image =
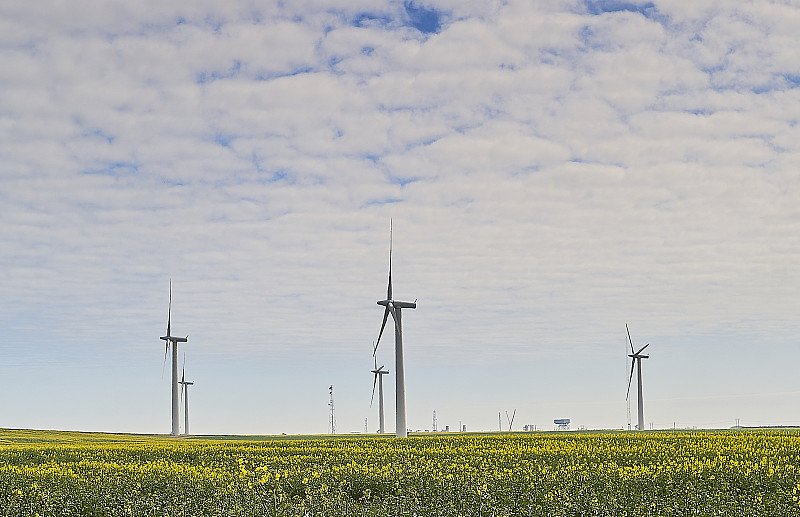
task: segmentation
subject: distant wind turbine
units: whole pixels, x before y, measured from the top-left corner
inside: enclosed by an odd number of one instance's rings
[[[404,380],[404,369],[401,309],[416,309],[416,302],[405,302],[394,300],[392,293],[392,227],[390,221],[390,242],[389,269],[387,298],[376,303],[385,307],[383,320],[379,335],[372,355],[375,356],[382,335],[386,325],[389,314],[391,314],[395,325],[395,344],[396,396],[396,437],[407,438],[405,389]]]
[[[506,410],[506,414],[507,420],[509,425],[508,432],[512,432],[512,427],[516,412],[515,408],[511,417],[510,419],[508,413]]]
[[[171,343],[172,347],[172,382],[171,386],[172,398],[172,423],[171,434],[176,437],[179,433],[179,401],[178,380],[177,376],[178,368],[178,342],[188,342],[188,335],[185,337],[176,337],[171,335],[171,278],[170,281],[167,331],[165,336],[159,338],[165,341],[165,362],[169,349]]]
[[[189,414],[188,391],[188,387],[194,384],[194,383],[185,380],[185,369],[184,367],[182,374],[180,383],[182,386],[184,405],[184,415],[185,419],[184,434],[189,436]]]
[[[626,400],[629,400],[630,390],[634,368],[637,370],[638,390],[638,430],[644,430],[644,422],[643,401],[641,360],[649,358],[649,355],[643,355],[641,352],[650,345],[648,343],[637,351],[635,351],[627,324],[626,325],[626,329],[632,353],[627,355],[632,358],[631,368],[627,393]]]
[[[384,370],[384,366],[377,367],[377,360],[375,356],[375,369],[371,371],[374,375],[372,396],[370,408],[374,399],[376,382],[378,386],[379,400],[379,434],[383,434],[385,432],[384,423],[384,406],[383,383],[382,379],[383,375],[388,374],[389,370]]]

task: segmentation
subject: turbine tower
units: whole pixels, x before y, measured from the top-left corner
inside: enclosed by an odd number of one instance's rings
[[[177,375],[178,369],[178,343],[188,341],[188,335],[185,337],[176,337],[171,335],[171,280],[170,278],[168,317],[167,331],[165,336],[159,338],[165,341],[165,362],[169,349],[171,343],[172,347],[172,380],[171,387],[172,409],[172,422],[171,435],[176,436],[179,434],[179,400],[178,379]]]
[[[189,436],[189,418],[188,387],[194,384],[193,382],[185,381],[185,367],[182,372],[181,381],[179,382],[182,386],[184,403],[184,415],[185,419],[184,434]]]
[[[392,293],[392,228],[390,223],[390,244],[389,267],[387,298],[376,303],[385,307],[382,325],[372,354],[375,356],[382,335],[386,325],[389,314],[391,314],[394,322],[395,330],[395,337],[396,401],[396,437],[407,437],[404,373],[402,330],[402,320],[401,315],[402,309],[416,309],[416,302],[405,302],[394,300]]]
[[[627,393],[626,400],[629,400],[630,390],[634,368],[637,370],[638,390],[638,428],[640,431],[644,430],[644,421],[643,402],[641,360],[649,358],[649,355],[643,355],[641,352],[650,345],[647,344],[637,351],[635,351],[627,324],[626,323],[626,328],[632,353],[627,355],[632,358],[631,368]]]
[[[384,404],[383,383],[382,379],[383,375],[388,374],[389,370],[384,370],[384,366],[378,367],[376,357],[375,360],[375,369],[371,371],[374,375],[373,390],[370,408],[374,399],[376,382],[378,386],[379,400],[379,434],[383,434],[385,431],[384,422],[385,424],[384,411]]]

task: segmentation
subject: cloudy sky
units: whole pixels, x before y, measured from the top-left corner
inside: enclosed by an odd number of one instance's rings
[[[377,429],[377,407],[370,408],[372,345],[379,331],[386,288],[390,219],[394,226],[394,293],[399,299],[419,301],[417,310],[404,312],[409,428],[430,429],[434,409],[441,428],[496,429],[498,413],[516,410],[515,429],[527,424],[552,430],[554,418],[572,418],[573,427],[626,428],[627,322],[636,346],[651,343],[644,364],[645,422],[657,427],[800,424],[800,315],[800,58],[797,53],[800,4],[797,0],[529,1],[414,0],[182,1],[11,0],[0,5],[0,427],[167,433],[170,429],[169,368],[163,365],[169,282],[173,282],[172,330],[190,337],[180,356],[190,380],[193,433],[325,433],[328,421],[328,385],[334,385],[338,433]],[[392,372],[386,379],[389,429],[394,429],[394,363],[391,339],[384,339],[377,360]]]

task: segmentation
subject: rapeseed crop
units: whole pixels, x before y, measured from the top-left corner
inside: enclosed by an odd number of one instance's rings
[[[800,431],[760,430],[756,431],[610,433],[547,433],[492,435],[441,434],[398,439],[373,436],[295,439],[223,440],[0,430],[0,515],[5,516],[401,516],[688,516],[753,516],[800,515]]]

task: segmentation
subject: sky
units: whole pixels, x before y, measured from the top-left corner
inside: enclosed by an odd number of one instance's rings
[[[570,417],[573,428],[627,429],[628,325],[636,349],[649,343],[643,369],[645,422],[654,428],[800,425],[800,320],[800,58],[797,53],[800,4],[797,0],[530,1],[414,0],[181,1],[9,0],[0,11],[0,427],[146,433],[170,432],[170,374],[163,343],[172,280],[172,334],[189,337],[178,354],[191,386],[190,431],[199,434],[312,434],[329,432],[329,386],[333,384],[337,434],[377,430],[377,400],[371,407],[373,348],[383,318],[392,221],[394,296],[419,305],[403,313],[408,428],[431,429],[434,410],[441,429],[495,430],[516,410],[513,428],[554,429],[553,419]],[[394,353],[390,334],[381,340],[376,360],[391,372],[385,378],[388,431],[394,431]],[[630,412],[636,421],[635,377]]]

